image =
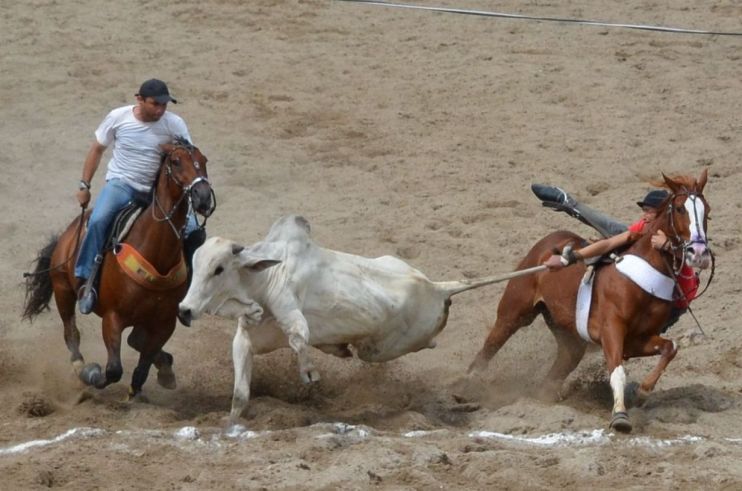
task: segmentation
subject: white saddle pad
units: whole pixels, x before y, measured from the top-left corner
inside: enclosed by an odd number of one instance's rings
[[[654,296],[668,301],[673,300],[673,294],[675,283],[673,279],[659,272],[641,257],[627,254],[622,257],[616,264],[617,270],[629,278],[646,292]]]

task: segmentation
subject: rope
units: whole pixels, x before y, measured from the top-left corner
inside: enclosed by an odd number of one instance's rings
[[[603,22],[592,20],[556,17],[534,16],[496,12],[440,7],[433,7],[399,3],[395,3],[377,0],[335,0],[339,1],[400,8],[413,9],[456,14],[506,18],[522,20],[529,20],[578,24],[608,27],[622,28],[653,31],[686,34],[714,35],[723,36],[742,36],[742,32],[711,31],[650,25],[615,23]]]

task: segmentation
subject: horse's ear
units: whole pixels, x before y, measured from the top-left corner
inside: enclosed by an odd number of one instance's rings
[[[674,180],[663,173],[662,172],[662,176],[664,181],[667,186],[673,193],[674,194],[678,192],[679,190],[679,186]]]
[[[161,144],[160,147],[161,149],[164,154],[168,154],[172,152],[175,146],[169,143],[164,143],[166,144]]]
[[[703,190],[707,182],[708,176],[708,168],[704,168],[697,182],[697,188],[698,193],[702,193]]]
[[[208,162],[208,158],[202,153],[198,147],[194,147],[194,150],[197,152],[198,158],[199,156],[198,160],[200,163],[205,164]]]

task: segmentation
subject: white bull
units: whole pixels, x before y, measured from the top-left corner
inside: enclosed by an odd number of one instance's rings
[[[322,248],[311,240],[309,223],[302,216],[290,215],[281,218],[273,224],[265,240],[248,247],[217,237],[209,239],[195,252],[193,279],[186,296],[179,306],[179,318],[186,325],[206,313],[238,319],[238,324],[232,347],[235,376],[231,420],[239,418],[248,401],[252,367],[252,356],[289,346],[297,353],[300,376],[306,382],[320,380],[310,358],[308,346],[312,345],[325,352],[342,357],[352,356],[349,345],[354,347],[359,358],[371,362],[387,361],[421,349],[434,347],[433,339],[446,325],[451,295],[527,273],[520,272],[474,280],[432,282],[422,273],[396,257],[386,256],[372,259]]]

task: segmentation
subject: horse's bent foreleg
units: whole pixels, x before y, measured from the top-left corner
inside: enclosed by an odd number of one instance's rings
[[[248,325],[246,319],[242,316],[238,318],[238,323],[232,345],[232,351],[234,370],[234,386],[232,404],[230,415],[230,423],[236,423],[247,405],[249,400],[253,352],[252,344],[247,329]]]
[[[539,392],[539,397],[543,399],[553,400],[559,398],[562,385],[564,381],[577,366],[583,357],[586,350],[587,344],[576,336],[556,326],[549,320],[546,321],[557,342],[557,356],[544,381],[544,384]]]
[[[627,357],[634,357],[651,356],[659,354],[660,358],[654,369],[649,372],[637,389],[636,395],[640,401],[646,398],[654,389],[659,379],[669,364],[677,354],[678,348],[674,341],[668,340],[657,335],[653,335],[643,344],[638,346],[634,349],[627,350]]]
[[[507,290],[498,306],[498,316],[495,323],[487,337],[483,346],[477,354],[467,370],[468,373],[477,372],[481,372],[485,370],[489,362],[513,334],[523,327],[531,324],[539,312],[536,308],[522,300],[518,301],[513,298],[514,294],[508,295],[511,290]]]
[[[54,282],[54,295],[57,308],[64,327],[64,337],[67,347],[71,354],[71,361],[75,374],[79,376],[84,364],[84,360],[80,350],[80,333],[76,325],[75,311],[76,297],[74,291],[64,278],[64,280]]]
[[[80,379],[85,383],[101,389],[112,383],[118,382],[121,378],[123,373],[123,369],[120,356],[121,340],[121,335],[123,327],[121,322],[116,313],[107,313],[102,320],[103,339],[108,353],[108,360],[106,366],[105,373],[102,373],[101,367],[96,363],[92,363],[85,365],[79,375]]]

